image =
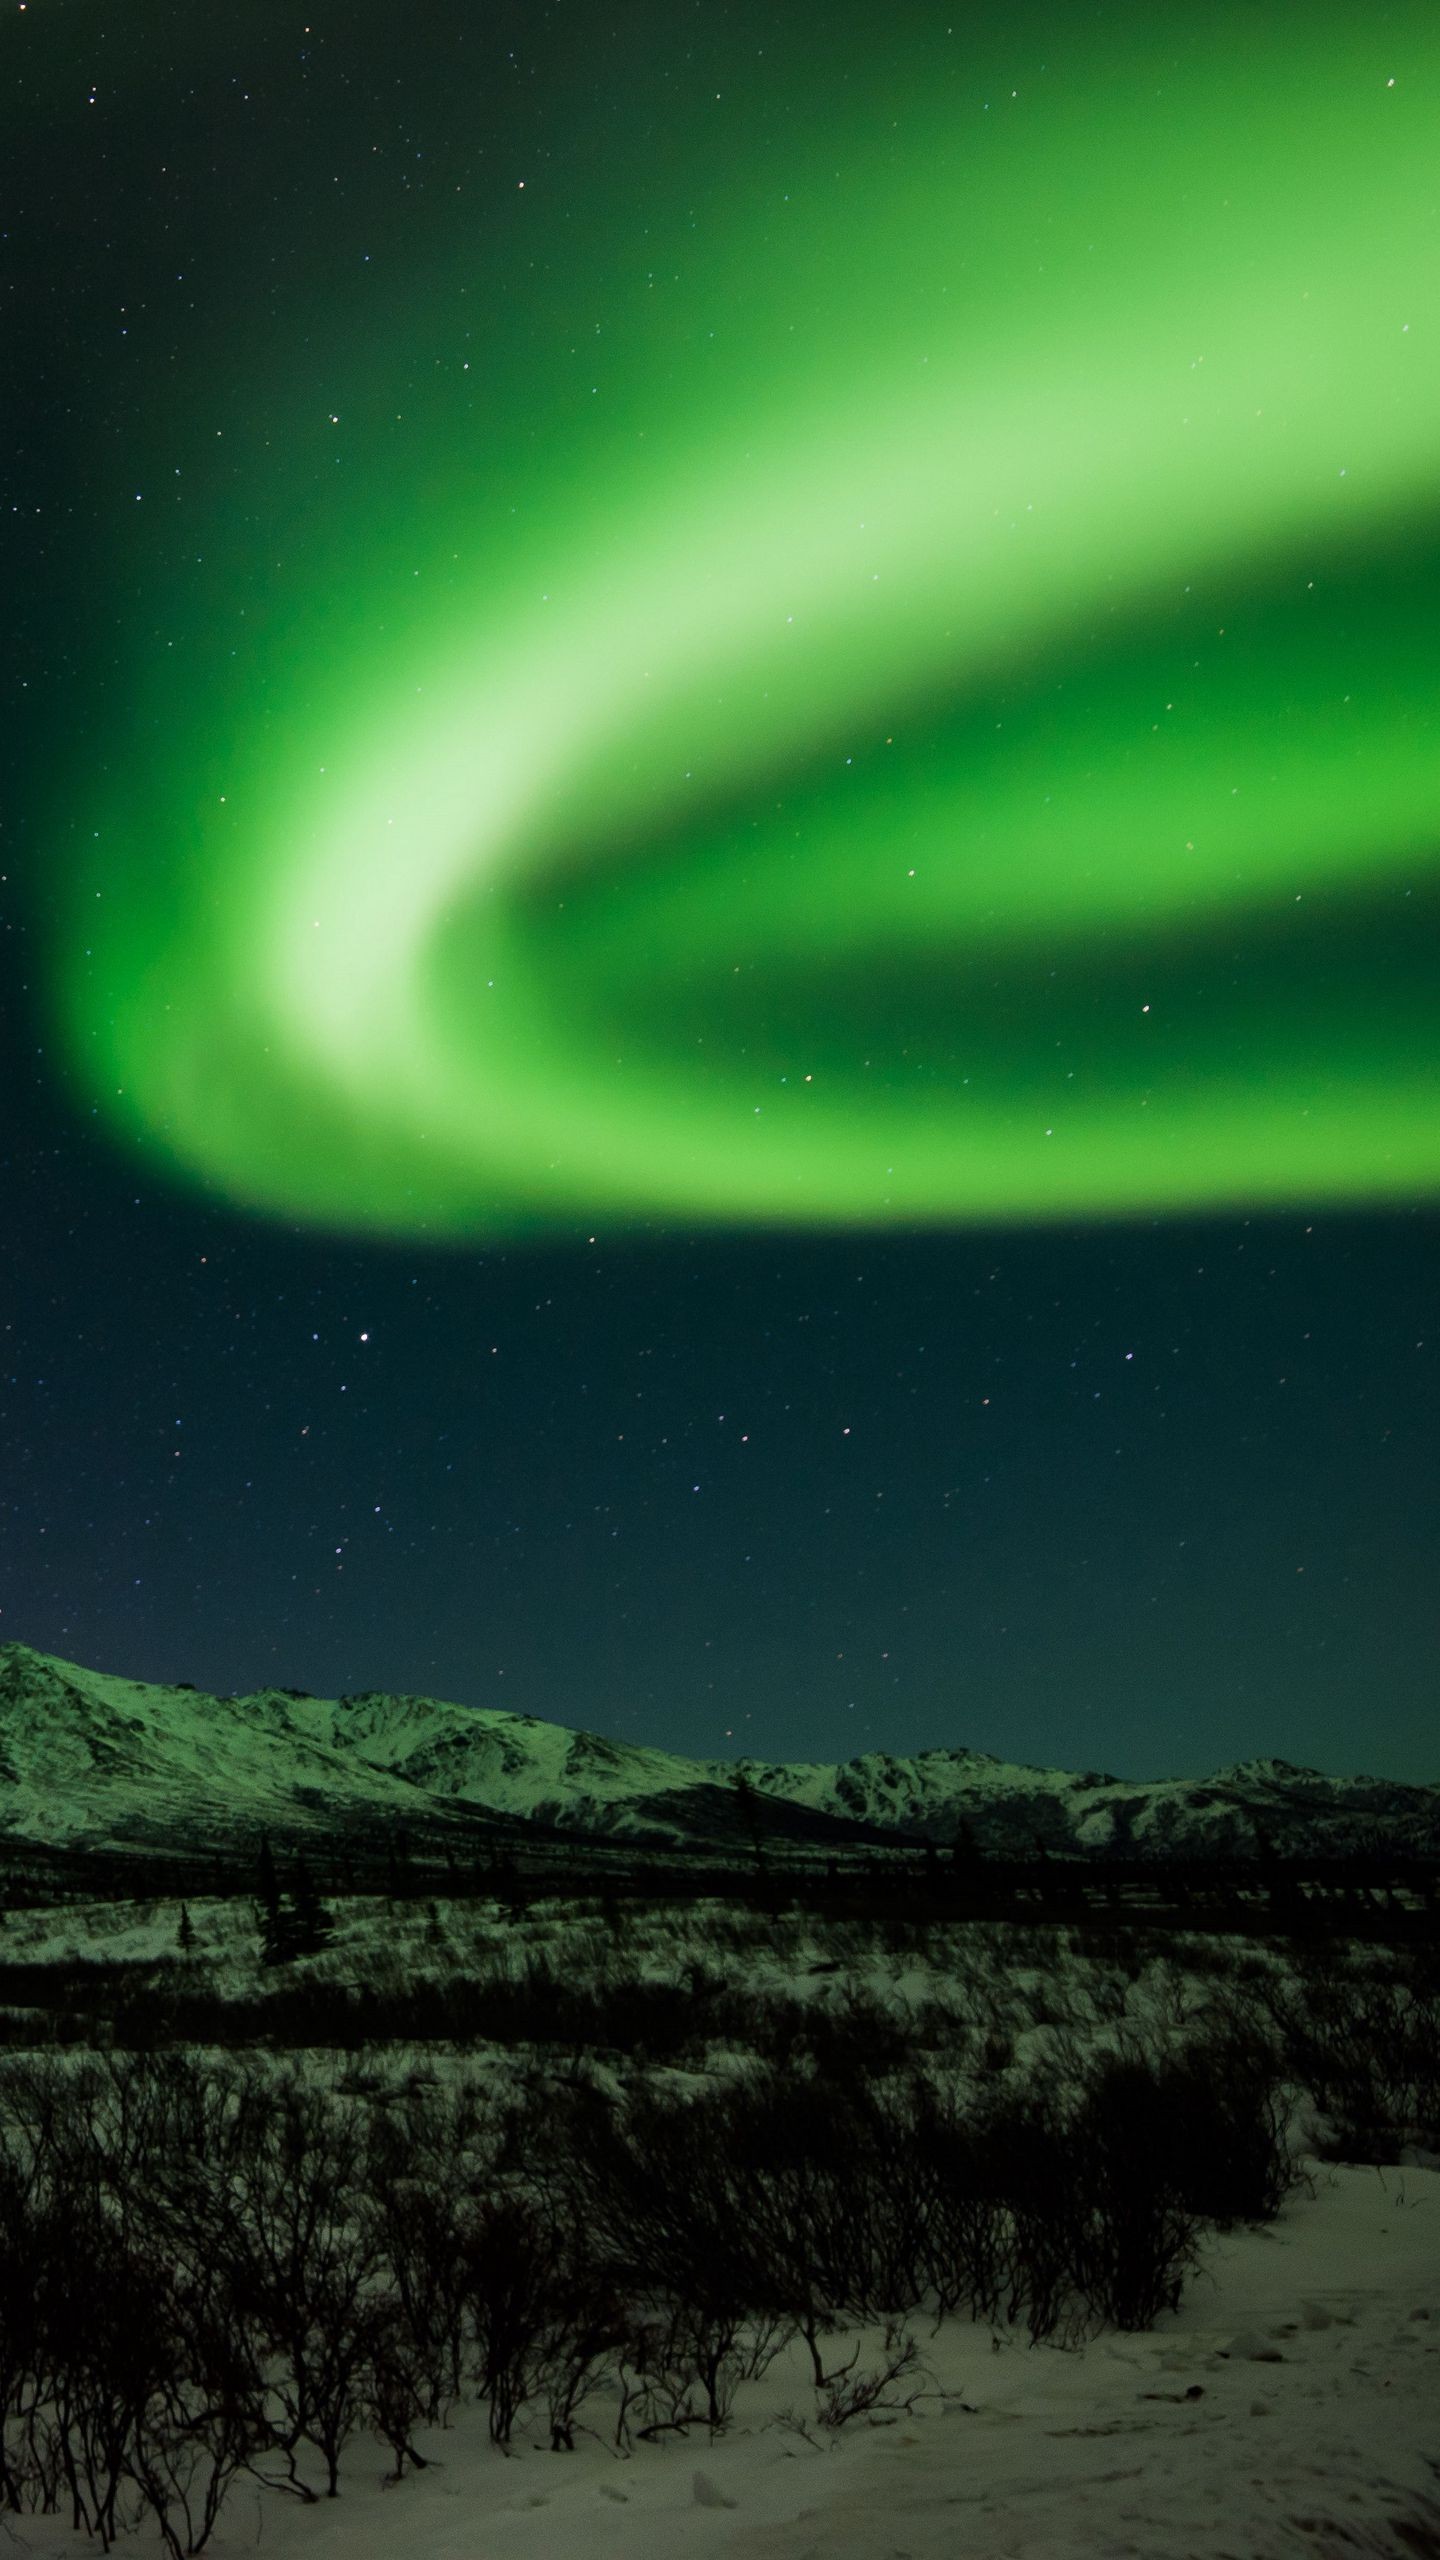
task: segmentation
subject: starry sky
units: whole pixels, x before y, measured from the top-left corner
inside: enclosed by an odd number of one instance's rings
[[[424,1691],[705,1755],[820,1759],[948,1745],[1132,1776],[1198,1773],[1249,1755],[1435,1779],[1439,1023],[1440,33],[1424,9],[917,7],[758,5],[383,9],[7,0],[0,251],[10,362],[3,496],[5,806],[1,810],[0,1634],[138,1678]]]

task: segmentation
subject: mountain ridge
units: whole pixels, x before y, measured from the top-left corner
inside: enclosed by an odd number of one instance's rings
[[[1013,1763],[961,1746],[900,1755],[871,1751],[839,1763],[701,1760],[496,1708],[472,1708],[416,1694],[360,1690],[332,1700],[276,1687],[231,1697],[95,1672],[13,1642],[0,1645],[0,1841],[113,1849],[232,1842],[240,1832],[306,1836],[357,1827],[414,1832],[437,1842],[569,1837],[657,1851],[748,1848],[755,1825],[776,1851],[953,1841],[960,1832],[994,1855],[1178,1856],[1342,1853],[1376,1847],[1440,1854],[1440,1787],[1361,1775],[1336,1778],[1274,1758],[1253,1758],[1194,1779],[1125,1780],[1111,1773]],[[749,1810],[739,1804],[737,1773],[748,1781]]]

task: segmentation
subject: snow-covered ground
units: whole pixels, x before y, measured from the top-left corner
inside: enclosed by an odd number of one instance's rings
[[[906,2316],[921,2362],[886,2395],[890,2405],[827,2429],[801,2342],[736,2391],[730,2424],[617,2447],[613,2388],[586,2401],[574,2453],[551,2453],[542,2419],[520,2420],[508,2455],[489,2443],[484,2408],[462,2402],[450,2426],[416,2434],[427,2468],[386,2485],[387,2454],[368,2436],[349,2445],[339,2500],[308,2506],[244,2477],[231,2491],[210,2549],[221,2560],[258,2548],[294,2560],[677,2560],[682,2552],[734,2560],[1269,2560],[1295,2553],[1440,2553],[1440,2161],[1410,2140],[1380,2169],[1336,2161],[1331,2128],[1302,2087],[1290,2091],[1291,2146],[1310,2172],[1271,2225],[1205,2233],[1179,2308],[1142,2333],[1107,2334],[1064,2350],[968,2320]],[[957,1923],[927,1937],[705,1906],[627,1916],[616,1932],[592,1909],[540,1904],[517,1920],[492,1903],[356,1904],[339,1908],[331,1948],[294,1969],[342,1983],[487,1968],[513,1977],[541,1958],[565,1981],[676,1980],[701,1964],[762,2005],[767,1992],[832,2004],[860,1994],[897,2016],[949,2003],[968,2070],[1045,2076],[1123,2031],[1157,2045],[1242,1987],[1285,1981],[1286,1952],[1260,1942],[1169,1938],[1088,1953],[1079,1935]],[[174,1960],[179,1906],[163,1903],[7,1914],[0,1945],[10,1962]],[[304,2056],[304,2069],[339,2093],[362,2095],[411,2068],[498,2085],[577,2068],[542,2041],[518,2051],[388,2046]],[[195,1902],[186,1972],[237,1998],[264,1982],[248,1905]],[[0,2518],[0,2541],[19,2553],[73,2553],[81,2544],[62,2515]],[[733,2045],[704,2046],[656,2069],[662,2079],[709,2079],[742,2059]],[[855,2350],[859,2374],[881,2360],[884,2338],[871,2330],[828,2341],[831,2370]],[[148,2560],[160,2537],[147,2519],[123,2546]],[[626,2063],[581,2058],[592,2077],[623,2080]],[[1434,2537],[1405,2540],[1399,2518]],[[1355,1959],[1383,1970],[1383,1950]]]
[[[417,2436],[430,2467],[385,2486],[380,2449],[352,2448],[340,2499],[310,2508],[246,2480],[232,2492],[211,2548],[218,2560],[261,2549],[283,2560],[676,2560],[682,2552],[739,2560],[1131,2560],[1286,2560],[1286,2555],[1437,2549],[1371,2535],[1389,2518],[1440,2513],[1440,2172],[1315,2166],[1316,2193],[1292,2201],[1272,2228],[1211,2238],[1181,2308],[1148,2333],[1103,2337],[1071,2351],[1034,2348],[966,2322],[912,2322],[927,2370],[913,2406],[824,2435],[803,2349],[787,2351],[758,2382],[740,2386],[728,2432],[641,2445],[625,2456],[605,2441],[605,2404],[597,2398],[573,2454],[551,2454],[541,2429],[520,2428],[509,2456],[489,2445],[483,2412],[465,2407],[450,2428]],[[62,2518],[7,2517],[4,2544],[15,2552],[73,2553],[78,2544]],[[144,2524],[124,2544],[139,2557],[161,2547]],[[882,2342],[861,2337],[861,2365],[876,2361]]]

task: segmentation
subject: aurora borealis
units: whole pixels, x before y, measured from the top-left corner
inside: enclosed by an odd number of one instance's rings
[[[1440,1102],[1440,25],[1432,9],[1016,0],[1002,11],[814,0],[426,0],[305,0],[18,0],[0,30],[0,301],[7,327],[0,620],[0,1637],[141,1680],[434,1694],[702,1755],[825,1759],[959,1745],[1058,1766],[1191,1776],[1249,1756],[1435,1778]]]
[[[1382,25],[1322,10],[1297,23],[1210,12],[1186,37],[1116,19],[1107,39],[1033,22],[1016,41],[1008,94],[971,69],[937,97],[919,32],[897,36],[883,64],[896,115],[777,61],[785,136],[717,147],[681,122],[658,174],[647,129],[558,209],[521,169],[504,240],[468,238],[462,211],[411,271],[380,335],[340,302],[318,358],[272,337],[278,415],[242,491],[216,480],[190,520],[198,577],[137,551],[143,609],[168,642],[136,657],[124,726],[84,820],[54,975],[76,1085],[142,1146],[254,1207],[348,1231],[461,1236],[639,1221],[906,1226],[1433,1196],[1440,1170],[1435,1022],[1440,371],[1440,35],[1420,11]],[[441,339],[469,293],[465,357],[417,391],[416,344]],[[381,431],[392,398],[413,411],[401,459]],[[172,398],[200,423],[205,387],[191,379]]]

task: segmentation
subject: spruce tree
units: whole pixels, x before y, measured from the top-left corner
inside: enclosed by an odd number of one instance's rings
[[[748,1837],[758,1876],[763,1878],[766,1872],[766,1859],[758,1800],[752,1784],[745,1770],[737,1765],[733,1782],[738,1814]]]
[[[280,1909],[279,1885],[273,1857],[267,1835],[262,1835],[259,1848],[256,1917],[263,1938],[268,1930],[273,1932],[278,1925]]]
[[[295,1954],[319,1953],[329,1942],[333,1927],[332,1916],[319,1897],[308,1863],[302,1851],[296,1856],[292,1897],[293,1920],[291,1952]]]
[[[260,1933],[262,1963],[268,1966],[320,1952],[330,1941],[332,1917],[320,1898],[303,1851],[295,1858],[293,1890],[283,1897],[268,1839],[262,1839],[259,1861],[259,1889],[255,1914]]]

